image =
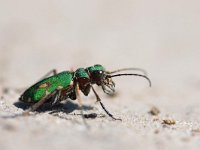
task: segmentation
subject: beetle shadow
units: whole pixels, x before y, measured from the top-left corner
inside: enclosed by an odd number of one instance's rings
[[[48,114],[53,114],[59,112],[67,113],[68,114],[74,111],[75,110],[81,110],[81,108],[78,104],[73,102],[74,101],[67,100],[69,101],[63,102],[65,103],[60,103],[57,105],[51,108],[51,112]],[[82,108],[84,111],[93,110],[94,108],[94,107],[87,105],[83,105]]]
[[[18,108],[20,108],[24,110],[28,109],[31,105],[31,104],[26,103],[19,101],[15,102],[14,101],[13,105]]]
[[[79,110],[81,109],[79,105],[78,104],[71,101],[72,100],[68,100],[66,101],[61,103],[55,104],[57,105],[51,106],[53,105],[49,103],[45,103],[42,107],[35,111],[40,113],[43,112],[50,111],[49,114],[51,114],[59,112],[63,112],[68,114],[69,113],[73,112],[75,110]],[[17,101],[19,102],[15,102],[14,105],[18,108],[20,108],[24,110],[28,109],[32,104],[28,104],[23,102]],[[93,110],[94,108],[94,107],[86,105],[83,105],[82,107],[84,111]]]

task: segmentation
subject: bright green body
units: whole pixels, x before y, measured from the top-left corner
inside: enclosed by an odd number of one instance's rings
[[[95,71],[98,70],[104,70],[104,68],[100,65],[95,65],[85,69],[83,68],[78,68],[75,72],[71,71],[65,71],[55,75],[51,76],[40,81],[33,85],[29,88],[21,95],[20,100],[21,101],[29,103],[34,103],[38,102],[44,98],[48,97],[48,95],[50,99],[53,96],[54,92],[59,91],[65,96],[63,97],[68,97],[72,99],[76,99],[76,97],[74,91],[76,91],[72,88],[70,91],[66,90],[68,87],[73,86],[73,81],[76,80],[81,83],[90,82],[89,72]],[[83,91],[83,87],[85,89],[85,86],[81,86],[83,84],[80,84],[80,89],[81,89],[83,93],[87,96],[89,92],[90,87],[87,88],[89,89],[84,90]],[[67,91],[68,93],[65,92]]]
[[[148,80],[151,87],[151,82],[149,78],[148,77],[144,75],[128,73],[120,74],[112,74],[114,73],[127,70],[136,70],[132,68],[125,68],[110,72],[106,71],[104,67],[102,65],[96,64],[96,65],[85,68],[79,68],[75,71],[65,71],[58,74],[57,74],[55,70],[51,71],[55,74],[53,76],[46,78],[38,82],[29,88],[23,93],[19,99],[21,101],[28,103],[34,103],[25,114],[30,111],[34,111],[36,110],[44,104],[48,102],[49,102],[53,105],[57,104],[61,101],[68,99],[75,100],[79,97],[80,98],[79,90],[80,91],[87,97],[90,92],[91,89],[95,95],[97,100],[106,113],[112,118],[116,120],[121,120],[116,118],[106,109],[97,93],[93,87],[93,84],[95,84],[102,87],[102,90],[107,94],[113,94],[115,91],[114,86],[115,88],[115,85],[111,78],[119,76],[131,75],[138,76],[142,77]]]
[[[40,81],[29,88],[24,92],[23,97],[21,100],[25,102],[34,103],[38,102],[39,101],[45,96],[53,92],[57,89],[58,90],[65,89],[69,86],[73,79],[73,75],[74,73],[69,71],[65,71],[58,74],[47,78]]]

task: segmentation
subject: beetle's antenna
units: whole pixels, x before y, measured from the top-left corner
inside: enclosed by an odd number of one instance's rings
[[[119,74],[111,75],[107,75],[107,78],[111,78],[119,76],[137,76],[145,78],[147,80],[148,80],[150,88],[152,84],[151,85],[151,80],[146,76],[145,75],[137,74],[126,73],[124,74]]]
[[[123,69],[118,69],[107,73],[111,74],[123,71],[138,71],[142,72],[146,77],[147,75],[147,74],[146,70],[139,68],[121,68]]]

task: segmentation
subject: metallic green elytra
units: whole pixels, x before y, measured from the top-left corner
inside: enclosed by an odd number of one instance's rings
[[[42,80],[35,84],[25,91],[23,95],[21,96],[20,100],[24,102],[28,102],[33,103],[40,101],[43,97],[53,92],[57,89],[58,90],[66,89],[70,84],[72,82],[73,76],[73,72],[67,71],[65,71],[58,74],[47,78]]]
[[[94,93],[96,97],[97,100],[100,104],[104,110],[111,118],[116,119],[112,114],[110,114],[101,101],[101,100],[97,93],[94,89],[93,84],[95,84],[102,87],[102,90],[107,94],[111,94],[115,92],[115,84],[112,80],[113,77],[122,76],[137,76],[142,77],[148,80],[150,86],[151,86],[151,82],[149,78],[145,75],[145,71],[141,69],[137,68],[125,68],[116,70],[111,72],[106,70],[102,65],[98,64],[96,64],[96,65],[85,68],[79,68],[75,71],[64,71],[57,74],[54,70],[54,75],[49,77],[45,78],[33,85],[24,92],[19,99],[21,101],[28,103],[33,103],[33,104],[29,110],[29,111],[33,111],[37,109],[45,103],[49,102],[53,105],[63,100],[69,99],[76,100],[79,95],[79,91],[81,91],[85,96],[89,95],[91,88]],[[140,71],[144,73],[144,74],[126,73],[116,74],[117,72],[126,71]]]

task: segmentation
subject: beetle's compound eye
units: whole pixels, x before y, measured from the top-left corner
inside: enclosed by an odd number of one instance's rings
[[[90,77],[91,81],[91,83],[99,85],[101,85],[102,81],[103,79],[104,81],[105,75],[105,69],[102,65],[96,64],[96,65],[86,68],[86,70],[88,73]]]
[[[104,71],[98,70],[94,71],[92,71],[90,75],[91,75],[91,78],[92,82],[98,84],[96,85],[100,85],[105,76],[104,73]]]
[[[91,76],[95,78],[95,77],[98,78],[102,76],[103,72],[104,71],[97,70],[92,72],[91,71]]]

